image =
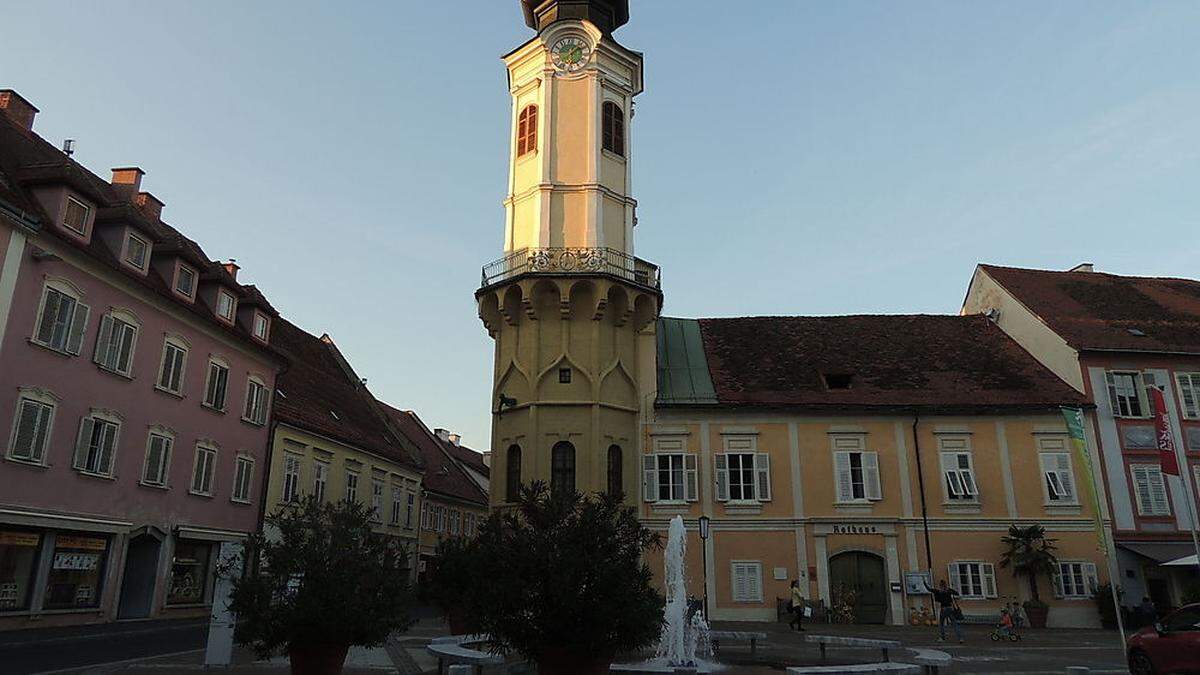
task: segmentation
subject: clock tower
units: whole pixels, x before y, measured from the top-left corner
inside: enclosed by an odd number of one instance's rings
[[[485,266],[476,299],[481,320],[495,342],[492,406],[492,505],[512,503],[516,485],[541,480],[553,488],[590,492],[621,490],[631,500],[638,494],[639,422],[654,388],[654,323],[662,304],[658,267],[633,255],[637,205],[631,194],[633,98],[642,91],[642,54],[619,45],[612,33],[628,21],[628,0],[520,0],[526,23],[537,35],[504,57],[512,103],[510,158],[502,258]]]

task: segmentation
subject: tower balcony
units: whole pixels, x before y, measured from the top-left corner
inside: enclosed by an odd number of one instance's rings
[[[481,287],[486,287],[527,274],[573,275],[599,274],[613,276],[657,291],[661,288],[660,268],[654,264],[612,248],[560,247],[523,248],[484,266],[482,270]]]

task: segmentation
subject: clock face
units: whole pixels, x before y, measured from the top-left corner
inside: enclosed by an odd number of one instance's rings
[[[579,37],[566,37],[557,41],[550,50],[553,63],[560,70],[568,72],[575,72],[581,69],[587,62],[590,54],[589,44]]]

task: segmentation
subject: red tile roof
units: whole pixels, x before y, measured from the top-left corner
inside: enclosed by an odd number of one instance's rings
[[[460,444],[456,445],[448,441],[443,441],[439,439],[448,454],[449,454],[456,460],[484,476],[489,476],[490,472],[490,468],[484,463],[484,457],[482,453]]]
[[[488,504],[488,496],[447,453],[442,442],[420,419],[414,412],[400,410],[386,404],[380,403],[394,421],[401,432],[415,444],[420,451],[425,465],[425,472],[422,483],[425,490],[434,494],[471,502],[486,508]]]
[[[1200,282],[1188,279],[1123,276],[1097,272],[1068,272],[981,265],[980,269],[1002,286],[1075,349],[1114,350],[1144,352],[1200,353]]]
[[[981,316],[878,315],[818,317],[754,317],[699,320],[705,355],[719,405],[815,409],[831,411],[914,409],[950,412],[982,412],[990,410],[1037,409],[1086,404],[1084,397],[1049,371],[989,320]],[[851,376],[848,389],[832,389],[827,386],[826,375]]]
[[[421,467],[420,458],[406,444],[370,392],[343,366],[341,358],[331,340],[311,335],[284,319],[274,320],[270,335],[270,343],[289,359],[290,366],[278,376],[276,381],[277,393],[274,399],[274,415],[279,421],[338,441],[414,468]]]

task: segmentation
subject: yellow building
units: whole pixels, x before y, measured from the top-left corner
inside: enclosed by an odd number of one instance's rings
[[[670,517],[682,515],[688,527],[691,588],[703,587],[715,619],[772,619],[791,579],[799,579],[808,596],[830,605],[841,588],[856,589],[855,619],[868,622],[904,623],[911,607],[929,604],[919,580],[948,578],[962,593],[967,614],[993,617],[1002,603],[1027,597],[1026,583],[1000,567],[1001,538],[1010,524],[1041,523],[1059,543],[1062,574],[1039,580],[1052,625],[1088,625],[1099,621],[1090,589],[1105,580],[1082,471],[1070,450],[1060,406],[1086,404],[1079,394],[1034,360],[986,318],[955,316],[709,319],[659,319],[662,298],[657,267],[632,255],[636,203],[630,194],[632,98],[642,91],[642,55],[618,44],[611,34],[629,19],[626,0],[521,0],[527,23],[538,35],[505,57],[512,100],[511,154],[502,259],[485,266],[477,299],[480,318],[495,341],[492,448],[497,476],[490,503],[508,504],[520,484],[540,479],[559,489],[622,491],[651,527],[665,530]],[[712,519],[705,571],[696,530],[701,515]]]
[[[422,466],[418,448],[396,428],[327,335],[317,338],[281,318],[271,333],[271,345],[289,359],[289,366],[277,380],[265,509],[268,514],[281,503],[314,494],[327,501],[353,499],[375,509],[376,530],[400,538],[410,547],[415,559],[419,525]]]

